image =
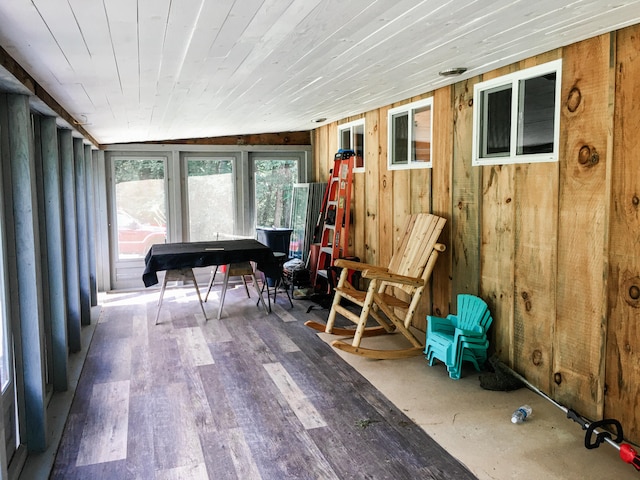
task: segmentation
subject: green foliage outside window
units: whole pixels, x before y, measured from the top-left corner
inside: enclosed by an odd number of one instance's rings
[[[267,227],[287,227],[289,223],[292,200],[293,184],[297,182],[297,160],[261,160],[255,162],[255,189],[256,211],[256,225]]]

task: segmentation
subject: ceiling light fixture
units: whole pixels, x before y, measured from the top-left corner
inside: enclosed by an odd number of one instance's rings
[[[316,123],[321,123],[327,120],[326,118],[322,117],[314,120],[312,121]]]
[[[92,125],[89,123],[86,115],[82,114],[78,115],[80,116],[82,120],[79,121],[75,119],[73,119],[73,125],[78,126]]]
[[[441,76],[448,77],[461,75],[467,71],[467,67],[453,67],[455,68],[450,68],[440,71],[439,74]]]

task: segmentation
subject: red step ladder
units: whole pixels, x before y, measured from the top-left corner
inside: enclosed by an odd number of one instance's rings
[[[339,150],[334,157],[334,166],[331,171],[323,202],[322,211],[319,221],[319,248],[315,273],[312,283],[316,285],[317,275],[326,278],[332,283],[327,270],[334,265],[336,259],[346,257],[348,251],[349,231],[351,211],[350,207],[353,169],[356,153],[351,150]]]

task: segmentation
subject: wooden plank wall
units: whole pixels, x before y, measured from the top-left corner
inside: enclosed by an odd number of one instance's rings
[[[603,410],[604,362],[601,353],[604,349],[604,332],[606,274],[607,222],[607,175],[609,131],[609,64],[610,44],[608,34],[564,48],[563,69],[561,123],[561,152],[559,194],[556,322],[553,340],[553,381],[554,397],[563,403],[571,403],[575,409],[592,418],[601,416]]]
[[[429,211],[447,218],[447,227],[440,238],[448,245],[433,274],[430,295],[425,296],[423,310],[443,316],[456,310],[457,293],[474,293],[486,299],[493,313],[492,348],[502,359],[559,402],[592,419],[612,417],[621,421],[629,440],[640,442],[640,162],[638,158],[640,121],[638,78],[640,74],[640,26],[634,26],[546,53],[366,114],[366,171],[355,175],[357,197],[353,217],[357,255],[369,263],[386,265],[393,252],[397,230],[410,212]],[[475,83],[562,57],[560,162],[478,167],[471,167],[473,88]],[[430,96],[434,97],[434,155],[432,171],[389,171],[387,167],[387,115],[389,108]],[[314,131],[314,150],[318,173],[326,174],[336,148],[336,129],[345,119]]]
[[[455,111],[449,107],[453,101],[453,89],[448,86],[434,92],[434,117],[441,120],[434,125],[433,132],[433,150],[434,158],[450,159],[453,155],[453,138],[450,133]],[[432,311],[435,316],[446,316],[445,312],[450,312],[452,268],[451,255],[451,222],[447,222],[444,227],[439,239],[440,242],[447,246],[449,251],[440,255],[431,276],[448,280],[432,284]],[[433,163],[432,176],[432,183],[439,186],[437,195],[432,195],[432,213],[445,218],[451,218],[453,182],[453,169],[450,161],[438,161]]]
[[[605,417],[624,419],[625,435],[638,441],[640,436],[640,183],[640,111],[637,99],[640,95],[640,55],[640,27],[631,27],[617,33],[615,72],[615,107],[610,200],[611,204],[609,221],[610,235],[607,301],[606,388],[604,404]]]

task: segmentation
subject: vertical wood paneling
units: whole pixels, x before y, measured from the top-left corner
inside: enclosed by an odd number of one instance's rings
[[[452,271],[451,225],[452,215],[452,171],[453,149],[453,88],[449,86],[437,90],[434,94],[433,159],[431,192],[432,213],[447,219],[438,241],[446,246],[445,252],[440,253],[432,274],[431,286],[432,296],[432,310],[434,315],[443,317],[450,313],[452,297],[451,285]]]
[[[491,334],[491,339],[497,353],[503,360],[511,362],[513,358],[514,336],[513,311],[514,271],[514,207],[516,198],[514,189],[516,165],[496,165],[483,167],[483,184],[481,233],[482,237],[480,296],[487,301],[495,320]]]
[[[610,212],[610,240],[606,364],[606,387],[604,417],[620,419],[627,437],[638,441],[640,437],[640,235],[640,157],[637,153],[640,149],[640,110],[637,99],[640,95],[640,56],[640,26],[634,26],[616,33],[616,79],[611,207]]]
[[[365,143],[366,151],[365,167],[366,171],[365,190],[366,188],[366,203],[362,212],[355,212],[365,223],[365,254],[363,259],[366,263],[373,264],[377,264],[378,260],[379,240],[379,203],[378,192],[380,164],[383,160],[386,161],[386,154],[383,155],[384,149],[380,139],[380,115],[378,110],[365,114],[366,139]]]
[[[514,275],[513,304],[513,338],[509,340],[513,347],[513,367],[545,392],[551,392],[554,318],[549,312],[556,312],[556,280],[558,197],[559,164],[555,163],[519,164],[514,176],[515,189],[514,206],[515,215],[513,269]],[[560,58],[562,51],[557,50],[521,63],[521,68],[527,68]]]
[[[481,266],[481,275],[480,294],[487,302],[495,319],[490,336],[496,352],[500,358],[512,364],[514,354],[514,321],[513,317],[514,307],[514,254],[515,214],[514,209],[517,198],[515,190],[515,171],[521,165],[494,165],[482,167],[482,219],[481,223],[482,247],[480,262]],[[515,66],[508,66],[484,75],[482,79],[484,81],[508,74],[515,70]]]
[[[562,403],[570,405],[588,418],[600,418],[603,411],[604,339],[606,264],[605,251],[607,238],[606,197],[608,179],[606,173],[609,127],[608,113],[609,97],[609,68],[610,42],[607,34],[565,48],[563,62],[560,168],[558,248],[557,311],[554,341],[554,397]]]
[[[411,170],[396,170],[389,172],[392,183],[391,191],[393,198],[393,215],[392,222],[393,238],[391,256],[395,250],[396,243],[405,224],[407,219],[411,212]]]
[[[408,188],[400,191],[406,192],[403,196],[407,197],[404,201],[406,213],[404,212],[396,218],[395,228],[398,233],[394,236],[399,237],[399,231],[405,226],[408,215],[415,213],[431,212],[432,168],[417,169],[405,170],[408,174]],[[414,318],[413,325],[422,331],[426,331],[426,315],[431,313],[431,309],[432,297],[430,288],[426,288],[423,293],[417,306]],[[431,95],[423,95],[411,99],[412,102],[421,100]],[[431,145],[432,163],[433,161],[433,136],[431,141]],[[393,198],[397,198],[396,194]]]
[[[366,173],[357,173],[353,175],[351,212],[352,226],[350,230],[349,251],[352,255],[359,257],[363,262],[366,254],[365,241],[365,227],[366,223],[363,219],[355,220],[356,211],[360,215],[366,211]]]
[[[329,169],[333,168],[333,162],[335,155],[337,151],[338,140],[337,129],[338,125],[336,121],[328,125],[327,132],[327,159],[329,162]],[[325,178],[328,178],[329,173],[328,170]]]
[[[380,126],[379,133],[382,153],[380,157],[379,168],[378,201],[379,206],[378,213],[379,242],[378,253],[378,264],[383,265],[388,265],[392,255],[393,237],[393,223],[394,201],[392,186],[393,177],[387,166],[388,158],[388,153],[387,149],[388,141],[388,112],[390,107],[380,108]]]
[[[365,252],[365,222],[356,220],[354,217],[357,211],[360,214],[365,211],[366,199],[366,182],[364,173],[353,173],[351,201],[351,226],[349,231],[348,250],[348,256],[355,256],[364,262]],[[355,121],[361,119],[362,115],[350,117],[344,122],[339,122],[339,124]],[[339,140],[337,133],[337,125],[336,132],[334,154],[338,151]],[[365,131],[367,127],[365,120]],[[365,139],[365,148],[367,148],[366,143]]]
[[[330,168],[328,141],[327,134],[329,126],[325,126],[316,130],[315,140],[314,144],[316,149],[314,155],[314,169],[315,177],[318,182],[326,182],[329,175],[328,173]]]
[[[452,239],[451,237],[453,283],[452,292],[454,298],[460,293],[477,294],[480,282],[480,223],[481,181],[482,169],[471,167],[472,146],[473,85],[479,81],[478,77],[458,83],[454,87],[454,103],[453,188]]]
[[[522,165],[516,169],[515,180],[516,189],[513,267],[515,289],[511,289],[513,313],[513,338],[505,339],[513,346],[512,355],[514,368],[545,392],[551,392],[552,372],[554,315],[549,313],[556,312],[556,278],[558,198],[556,194],[558,186],[559,166],[556,162],[535,165]]]
[[[410,175],[409,182],[409,214],[427,212],[431,212],[432,169],[417,169],[413,170],[409,170]]]
[[[409,210],[408,214],[427,212],[431,213],[432,168],[424,168],[422,169],[415,169],[409,170],[409,188],[407,191],[408,197]],[[416,102],[434,96],[432,95],[421,95],[410,100]],[[433,146],[434,142],[433,135],[433,130],[434,126],[432,126],[431,151],[431,158],[433,162]],[[401,218],[401,224],[397,225],[398,230],[405,225],[406,217]],[[431,109],[435,109],[434,105]],[[433,117],[435,120],[435,113]]]

